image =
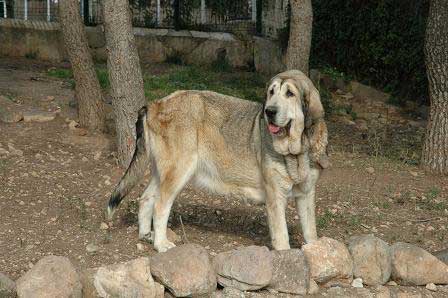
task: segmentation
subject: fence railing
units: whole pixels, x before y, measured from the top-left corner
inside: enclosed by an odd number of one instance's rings
[[[260,15],[257,11],[257,3],[262,0],[129,0],[134,26],[136,27],[185,29],[208,31],[222,31],[227,32],[244,31],[248,33],[255,33],[257,21]],[[0,18],[15,18],[27,20],[35,20],[58,21],[58,0],[0,0]],[[80,13],[86,25],[97,25],[103,23],[103,17],[102,0],[80,0]]]
[[[58,10],[58,0],[0,0],[0,18],[13,18],[27,20],[39,20],[51,22],[57,20]]]

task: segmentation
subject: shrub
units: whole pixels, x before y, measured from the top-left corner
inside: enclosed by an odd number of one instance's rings
[[[424,40],[426,20],[428,12],[428,0],[412,0],[404,2],[397,0],[337,0],[333,1],[315,0],[313,4],[314,21],[313,26],[313,36],[311,56],[311,65],[318,68],[332,66],[366,83],[383,89],[401,100],[412,100],[421,103],[427,101],[427,83],[424,59]]]

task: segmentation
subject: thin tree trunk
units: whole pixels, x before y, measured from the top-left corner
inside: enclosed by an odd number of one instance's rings
[[[427,128],[422,157],[422,164],[425,170],[438,174],[448,174],[448,1],[444,0],[431,0],[426,32],[425,49],[426,66],[429,83],[429,92],[431,104],[429,119]]]
[[[311,0],[290,0],[291,11],[289,40],[286,55],[286,63],[287,69],[298,69],[308,75],[309,61],[310,50],[311,46],[313,13]]]
[[[93,61],[89,50],[86,33],[84,27],[79,11],[79,2],[76,0],[64,0],[59,2],[60,22],[65,46],[72,66],[74,78],[76,83],[75,88],[75,94],[78,104],[78,112],[79,120],[81,125],[90,129],[95,130],[103,131],[105,127],[105,110],[102,92],[94,67]]]
[[[146,103],[143,86],[143,80],[139,62],[138,54],[133,35],[129,5],[127,0],[104,0],[104,18],[105,32],[108,55],[107,63],[111,87],[112,103],[115,116],[115,125],[117,134],[118,156],[120,162],[122,166],[127,167],[131,159],[135,144],[135,124],[137,117],[137,112]]]

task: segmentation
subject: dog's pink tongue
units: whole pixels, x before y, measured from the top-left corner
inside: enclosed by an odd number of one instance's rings
[[[270,124],[269,123],[268,128],[271,133],[275,133],[274,134],[279,132],[280,128],[280,127],[277,126],[272,124]]]

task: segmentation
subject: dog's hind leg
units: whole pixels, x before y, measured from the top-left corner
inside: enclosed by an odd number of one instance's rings
[[[140,199],[139,206],[138,220],[139,228],[139,239],[144,240],[151,242],[153,241],[151,230],[153,214],[153,209],[156,199],[159,195],[159,184],[158,177],[152,177],[150,182]]]
[[[170,212],[174,200],[179,193],[192,176],[194,172],[196,164],[196,158],[190,156],[191,160],[176,160],[173,164],[164,167],[163,171],[160,172],[160,197],[155,201],[154,210],[154,247],[159,252],[164,252],[176,245],[167,239],[166,230],[167,232],[167,225]]]

